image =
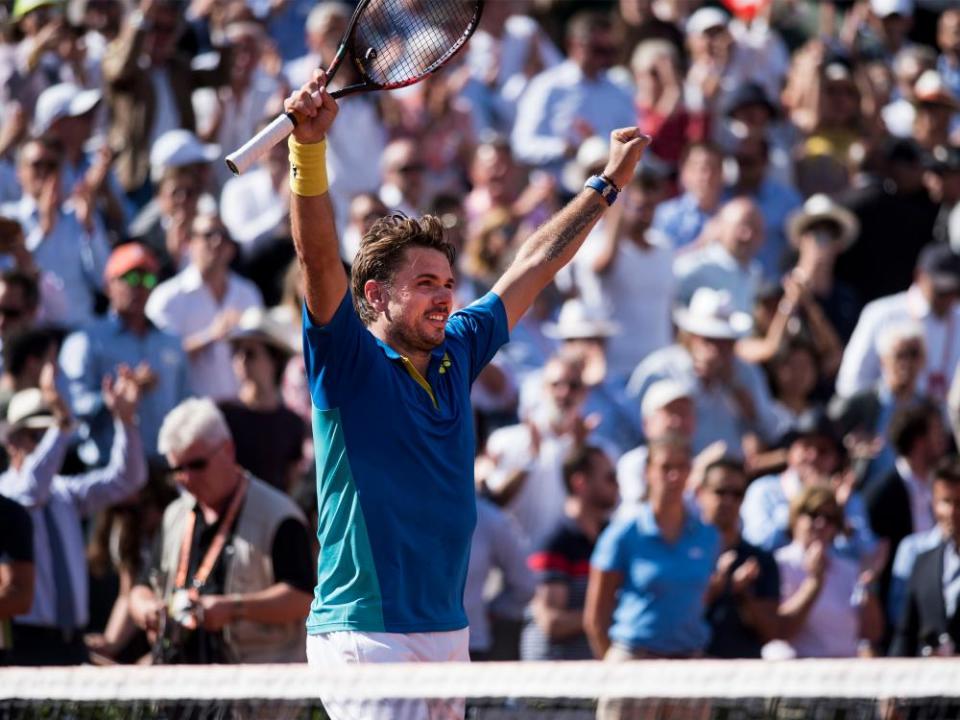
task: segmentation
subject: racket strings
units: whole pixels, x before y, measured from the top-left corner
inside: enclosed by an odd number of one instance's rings
[[[476,19],[478,3],[468,0],[371,0],[359,20],[353,36],[353,55],[363,67],[367,77],[376,84],[386,86],[407,84],[434,70],[456,52],[469,36]]]

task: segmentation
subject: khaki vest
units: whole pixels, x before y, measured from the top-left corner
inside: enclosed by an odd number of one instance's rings
[[[271,550],[276,531],[285,519],[293,517],[305,523],[303,514],[290,498],[248,474],[250,482],[234,533],[222,552],[232,552],[233,556],[227,567],[224,594],[257,592],[274,584]],[[259,663],[305,662],[305,646],[306,642],[305,619],[299,619],[291,623],[280,625],[268,625],[243,620],[228,624],[223,631],[226,644],[234,662]],[[169,599],[173,591],[186,520],[195,505],[195,498],[185,493],[166,509],[163,520],[161,569],[166,579],[165,598]]]

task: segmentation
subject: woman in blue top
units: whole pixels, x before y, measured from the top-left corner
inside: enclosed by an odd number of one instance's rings
[[[704,596],[719,553],[719,536],[714,528],[703,523],[696,512],[691,512],[683,494],[691,468],[691,451],[687,438],[667,436],[651,440],[647,468],[648,496],[634,516],[612,523],[600,536],[592,557],[584,619],[585,629],[596,657],[617,660],[653,657],[694,657],[702,654],[709,640],[709,628],[704,618]]]

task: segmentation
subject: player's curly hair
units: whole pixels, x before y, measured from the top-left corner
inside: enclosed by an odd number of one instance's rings
[[[435,216],[425,215],[420,218],[411,218],[401,214],[393,214],[378,220],[363,237],[352,267],[351,286],[354,308],[365,325],[372,323],[377,318],[377,311],[365,300],[364,287],[368,279],[389,283],[402,262],[408,247],[426,247],[442,252],[453,267],[457,250],[445,237],[442,222]]]

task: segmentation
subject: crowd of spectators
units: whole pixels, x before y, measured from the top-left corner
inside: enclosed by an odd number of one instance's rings
[[[653,137],[636,176],[553,285],[541,295],[474,387],[478,517],[465,600],[471,623],[471,652],[477,660],[681,657],[834,657],[954,654],[960,635],[960,13],[954,0],[763,0],[722,5],[711,0],[493,0],[467,48],[444,71],[404,90],[346,97],[327,142],[330,188],[347,268],[371,222],[388,213],[435,214],[458,249],[456,297],[462,307],[488,291],[524,238],[604,167],[610,131],[634,124]],[[0,5],[0,441],[0,664],[299,661],[318,557],[313,454],[312,414],[300,342],[302,284],[290,236],[286,147],[279,145],[243,176],[232,177],[220,159],[281,111],[283,98],[333,57],[353,7],[337,0],[4,0]],[[345,62],[335,85],[351,84],[357,71]]]

